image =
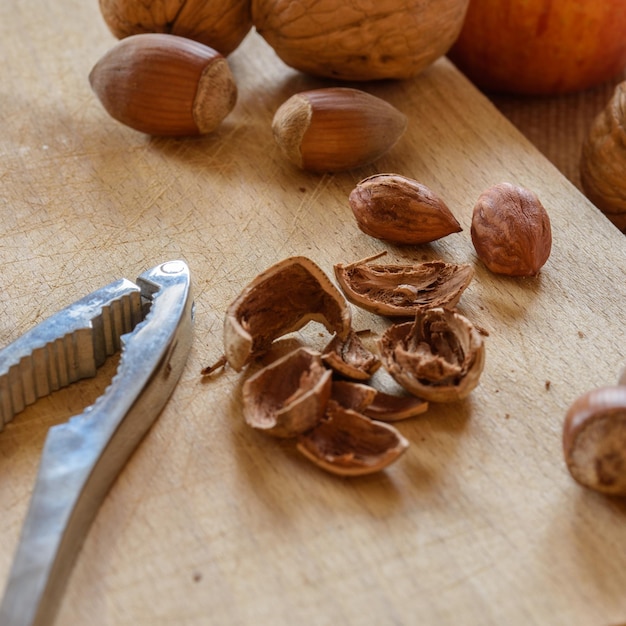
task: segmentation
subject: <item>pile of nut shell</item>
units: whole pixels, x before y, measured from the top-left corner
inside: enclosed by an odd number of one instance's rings
[[[322,352],[301,345],[247,376],[242,388],[243,415],[249,425],[272,436],[295,439],[297,451],[327,471],[344,476],[364,475],[381,470],[400,457],[410,444],[390,423],[423,413],[431,402],[449,402],[464,398],[477,386],[484,364],[483,334],[454,308],[473,275],[472,266],[448,264],[437,260],[416,265],[373,264],[371,258],[347,265],[337,264],[334,273],[347,298],[369,311],[403,320],[390,325],[378,341],[380,356],[367,349],[352,325],[351,308],[343,294],[314,262],[305,257],[289,257],[260,273],[240,294],[227,309],[224,326],[225,361],[238,372],[267,355],[275,340],[298,330],[311,321],[321,322],[333,337]],[[381,391],[367,383],[381,365],[407,392],[399,395]]]

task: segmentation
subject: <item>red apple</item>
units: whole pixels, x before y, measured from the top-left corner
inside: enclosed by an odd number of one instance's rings
[[[486,91],[517,94],[550,95],[583,90],[617,76],[626,66],[626,0],[470,0],[463,28],[448,56],[478,87]]]

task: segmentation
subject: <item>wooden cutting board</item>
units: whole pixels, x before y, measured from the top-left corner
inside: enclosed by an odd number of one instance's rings
[[[255,33],[229,59],[240,89],[237,107],[216,134],[202,139],[151,139],[109,119],[91,91],[86,77],[94,63],[115,41],[101,19],[96,2],[44,3],[26,0],[0,6],[0,261],[0,345],[7,344],[50,313],[118,277],[131,278],[161,261],[183,257],[191,267],[196,296],[196,335],[187,368],[169,404],[118,479],[100,511],[76,563],[56,623],[65,626],[252,624],[614,625],[626,619],[626,504],[581,489],[568,475],[561,454],[561,426],[567,406],[586,389],[614,382],[626,361],[623,329],[626,288],[625,238],[516,131],[445,59],[412,81],[362,86],[404,110],[410,121],[406,134],[391,152],[371,167],[332,176],[300,173],[280,158],[269,129],[275,108],[294,92],[328,84],[301,75],[284,66]],[[434,258],[475,264],[476,278],[461,300],[461,311],[488,331],[486,367],[479,386],[465,402],[433,407],[427,414],[397,425],[412,444],[405,456],[381,475],[344,480],[324,473],[296,454],[291,443],[273,440],[249,429],[242,420],[239,394],[244,375],[227,370],[203,382],[199,371],[222,353],[221,326],[225,307],[258,272],[289,255],[307,255],[330,274],[334,263],[353,261],[384,249],[390,261],[407,262]],[[534,189],[550,213],[554,236],[552,257],[535,280],[493,277],[476,259],[469,236],[471,209],[481,190],[504,179]],[[415,177],[441,194],[465,230],[426,247],[388,247],[358,231],[346,200],[357,180],[381,170]],[[92,403],[111,379],[114,363],[97,378],[57,393],[24,412],[0,435],[0,584],[4,584],[26,510],[46,429]],[[355,327],[381,332],[386,322],[355,309]],[[310,325],[299,339],[326,342],[322,327]]]

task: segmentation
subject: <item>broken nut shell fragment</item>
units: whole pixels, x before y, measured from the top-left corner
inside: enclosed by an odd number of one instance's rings
[[[396,174],[376,174],[359,182],[349,195],[349,203],[359,228],[362,232],[378,239],[397,244],[408,245],[417,245],[431,242],[463,229],[443,200],[431,189],[415,180]]]
[[[621,385],[593,389],[576,399],[567,412],[563,427],[563,451],[568,470],[573,478],[580,484],[595,491],[610,495],[626,496],[626,387]]]
[[[348,265],[338,264],[334,266],[335,275],[342,290],[351,303],[376,314],[393,317],[409,317],[424,309],[441,307],[452,308],[456,306],[462,294],[471,281],[474,275],[473,267],[468,264],[453,264],[440,261],[432,261],[414,265],[380,264],[370,264],[369,261],[381,255],[377,255]]]
[[[394,395],[379,390],[369,385],[354,381],[335,380],[332,385],[330,397],[343,407],[359,412],[369,418],[385,422],[399,421],[420,415],[428,409],[428,402],[413,395]]]
[[[328,404],[326,415],[322,421],[311,430],[299,436],[297,446],[298,451],[321,468],[334,474],[345,476],[356,476],[370,474],[382,470],[400,457],[408,449],[409,443],[393,426],[372,420],[356,412],[342,407],[332,400]]]
[[[322,359],[326,365],[347,378],[355,380],[367,380],[377,371],[381,364],[380,358],[365,347],[356,331],[351,331],[345,339],[335,336],[326,347],[322,355]]]
[[[305,257],[290,257],[272,266],[257,276],[240,294],[227,309],[224,322],[224,342],[226,359],[232,368],[239,371],[251,360],[263,354],[275,339],[291,332],[297,331],[311,321],[322,323],[330,333],[335,333],[341,338],[346,338],[351,329],[351,314],[348,303],[326,275],[314,262]]]
[[[299,348],[270,364],[246,380],[242,389],[244,417],[247,423],[254,428],[277,437],[293,437],[314,427],[323,417],[331,392],[331,371],[324,367],[320,354],[306,348]]]
[[[485,352],[482,335],[469,320],[455,311],[438,308],[417,313],[414,321],[391,325],[381,337],[379,341],[383,364],[392,377],[409,392],[430,402],[450,402],[465,398],[477,385],[484,366]]]

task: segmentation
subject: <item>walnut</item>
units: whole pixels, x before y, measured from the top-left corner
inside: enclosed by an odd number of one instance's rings
[[[365,80],[413,77],[449,50],[460,31],[469,0],[386,0],[383,4],[365,0],[354,0],[344,3],[333,0],[251,0],[253,25],[287,65],[309,74],[346,80]]]
[[[235,50],[252,27],[252,19],[248,0],[149,0],[99,0],[100,9],[105,22],[113,34],[120,39],[131,35],[147,33],[161,33],[177,35],[203,43],[226,55]]]
[[[626,179],[624,174],[626,169],[626,82],[621,82],[616,88],[613,96],[604,110],[594,120],[583,146],[580,167],[581,182],[586,195],[622,232],[626,233]]]

